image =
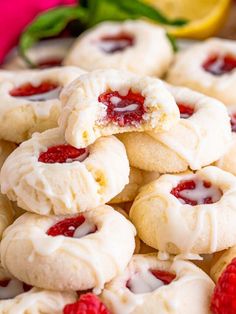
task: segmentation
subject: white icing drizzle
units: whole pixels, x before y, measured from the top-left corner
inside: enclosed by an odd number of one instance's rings
[[[119,104],[120,103],[122,99],[116,96],[112,96],[110,99],[111,103],[115,106]]]
[[[149,270],[144,270],[146,271],[138,272],[132,276],[132,277],[129,281],[129,289],[135,294],[149,293],[155,290],[164,285],[164,283],[153,275]]]
[[[109,40],[102,40],[97,42],[99,49],[100,49],[106,53],[112,53],[117,51],[112,51],[118,49],[119,49],[119,53],[120,52],[129,46],[129,41],[125,39],[119,39],[121,40],[116,39],[114,39]]]
[[[137,104],[130,104],[124,107],[120,107],[114,108],[114,111],[119,112],[127,112],[127,111],[131,112],[136,110],[136,108],[137,110],[139,105]]]
[[[81,238],[89,234],[94,232],[96,228],[94,224],[93,223],[88,221],[89,220],[85,220],[80,226],[76,228],[73,236],[75,238]]]
[[[221,197],[222,196],[221,192],[218,188],[211,184],[211,186],[209,188],[204,186],[204,182],[201,179],[197,178],[192,180],[195,182],[195,189],[189,190],[191,189],[186,189],[182,191],[179,192],[179,195],[183,197],[197,202],[197,204],[203,204],[205,199],[209,197],[211,197],[213,203],[217,202]],[[180,197],[179,200],[179,201],[184,204],[185,204],[184,199],[183,201]]]
[[[22,99],[30,101],[45,101],[59,98],[59,95],[62,89],[60,86],[54,89],[44,93],[38,94],[27,96],[20,96],[16,98],[21,99]]]
[[[20,281],[16,279],[11,279],[6,287],[4,287],[0,286],[0,300],[9,299],[13,298],[18,295],[22,293],[24,293],[23,283]]]
[[[224,64],[224,57],[222,54],[221,56],[217,56],[216,60],[214,61],[216,62],[214,62],[208,66],[207,72],[212,72],[214,73],[210,73],[214,75],[215,72],[216,75],[220,75],[221,71],[222,73],[222,68]]]

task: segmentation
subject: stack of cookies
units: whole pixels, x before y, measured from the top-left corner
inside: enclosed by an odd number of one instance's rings
[[[121,23],[107,22],[99,25],[80,36],[63,60],[63,66],[36,70],[18,70],[16,61],[14,71],[2,70],[0,74],[0,163],[1,167],[0,180],[1,189],[0,200],[1,215],[0,224],[0,314],[186,314],[228,314],[235,313],[235,303],[225,287],[236,289],[236,283],[228,278],[236,275],[236,163],[233,158],[236,147],[236,94],[233,89],[236,78],[236,43],[217,39],[198,44],[174,56],[170,43],[163,28],[142,21],[128,21]]]

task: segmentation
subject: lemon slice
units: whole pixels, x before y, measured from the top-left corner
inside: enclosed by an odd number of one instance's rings
[[[152,5],[158,9],[162,12],[169,18],[175,19],[176,18],[183,18],[189,21],[186,25],[180,27],[168,26],[166,27],[169,33],[177,37],[182,37],[202,39],[211,36],[216,33],[223,23],[229,9],[231,0],[196,0],[198,1],[190,0],[143,0]]]

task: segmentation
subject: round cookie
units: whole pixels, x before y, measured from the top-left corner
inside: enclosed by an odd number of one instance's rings
[[[0,138],[9,141],[20,143],[28,139],[36,131],[41,132],[47,129],[52,128],[57,126],[57,122],[61,109],[61,102],[59,99],[59,95],[63,87],[67,85],[82,74],[84,71],[75,67],[56,67],[56,68],[41,70],[31,70],[11,72],[9,71],[0,71]]]
[[[156,76],[160,77],[166,72],[173,58],[173,51],[164,29],[154,24],[139,20],[140,21],[110,22],[104,22],[87,31],[80,36],[72,47],[65,59],[63,64],[70,65],[76,65],[89,71],[104,68],[112,68],[126,70],[139,74],[144,75]]]
[[[42,288],[62,291],[67,290],[81,290],[94,289],[98,291],[103,288],[104,284],[123,271],[131,258],[135,247],[135,243],[134,238],[136,233],[134,227],[125,217],[114,210],[110,206],[104,205],[92,210],[84,212],[82,215],[66,216],[40,216],[35,214],[29,213],[24,214],[13,223],[5,232],[1,244],[1,261],[4,268],[12,275],[18,279],[32,285]]]
[[[15,217],[15,213],[13,207],[11,203],[6,196],[0,193],[0,240],[2,237],[2,235],[4,231],[9,225],[13,223]]]
[[[162,252],[167,252],[171,254],[187,254],[191,253],[200,254],[208,254],[225,249],[236,244],[236,233],[235,229],[236,213],[236,179],[233,175],[222,170],[216,167],[211,166],[201,169],[195,173],[189,172],[177,175],[163,175],[158,179],[143,187],[140,191],[133,204],[129,213],[131,220],[137,229],[139,238],[150,246],[155,248]]]
[[[77,298],[76,292],[60,292],[43,290],[38,288],[29,286],[18,280],[14,278],[10,278],[8,274],[0,267],[0,313],[5,314],[51,314],[62,313],[64,307],[68,304],[74,302]]]
[[[76,213],[82,211],[98,206],[107,202],[120,192],[128,182],[129,169],[129,165],[124,146],[119,140],[114,137],[106,137],[100,138],[93,144],[86,148],[81,149],[77,149],[67,144],[62,133],[59,129],[51,129],[40,134],[36,134],[29,140],[21,144],[7,159],[2,168],[0,176],[1,186],[2,193],[7,195],[10,200],[17,201],[18,206],[26,210],[45,215],[52,214],[60,215]],[[107,166],[112,163],[112,167]]]
[[[174,63],[168,72],[167,81],[175,85],[179,85],[186,86],[220,100],[227,105],[234,105],[236,102],[236,95],[234,91],[234,87],[236,83],[236,41],[216,38],[212,38],[194,45],[178,53]]]
[[[161,81],[158,79],[150,77],[142,77],[129,72],[111,69],[93,71],[81,76],[64,89],[61,95],[61,100],[63,108],[59,121],[59,125],[65,132],[65,139],[72,145],[78,148],[83,147],[92,143],[99,137],[119,133],[135,131],[141,132],[147,130],[160,131],[169,130],[173,124],[179,120],[179,111],[173,97]]]
[[[189,168],[196,170],[210,164],[220,158],[227,150],[231,142],[230,122],[225,105],[214,99],[186,88],[171,86],[167,85],[168,89],[174,97],[180,112],[180,121],[169,130],[164,132],[130,133],[120,134],[118,138],[125,144],[128,156],[131,166],[150,171],[158,171],[162,173],[172,173],[185,171]]]
[[[230,146],[227,151],[215,164],[218,167],[233,174],[234,175],[236,175],[236,159],[235,161],[236,150],[236,105],[232,105],[234,106],[229,106],[227,107],[231,120],[232,140]]]
[[[209,314],[209,300],[214,288],[214,284],[208,276],[196,266],[189,262],[180,260],[172,261],[162,261],[157,258],[157,254],[148,254],[146,255],[134,255],[131,261],[123,274],[119,275],[106,285],[101,295],[102,300],[111,312],[115,314],[138,314],[145,313],[152,314],[161,313],[165,314],[170,313],[183,314],[187,313],[196,314]]]
[[[39,68],[46,68],[56,66],[60,66],[71,45],[72,45],[73,39],[71,38],[64,38],[62,39],[59,38],[55,39],[45,40],[42,42],[40,42],[31,48],[27,50],[27,55],[30,60]],[[2,65],[2,68],[10,71],[21,70],[29,69],[29,64],[25,62],[25,61],[19,54],[15,55],[9,55],[7,62]]]

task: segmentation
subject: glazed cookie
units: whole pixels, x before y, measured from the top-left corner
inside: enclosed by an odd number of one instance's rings
[[[173,254],[186,254],[190,253],[201,254],[208,254],[225,249],[236,244],[236,232],[235,228],[236,218],[236,180],[235,176],[216,167],[211,166],[201,169],[195,173],[189,172],[177,175],[163,175],[158,179],[143,187],[134,202],[129,213],[132,221],[137,229],[140,239],[150,246],[155,248],[163,252],[167,252]]]
[[[168,89],[174,97],[179,109],[180,115],[180,121],[168,131],[156,133],[157,132],[137,133],[126,133],[118,136],[121,141],[125,144],[129,160],[132,166],[146,170],[158,171],[162,173],[170,173],[186,171],[189,168],[196,170],[210,164],[218,159],[227,151],[232,139],[230,127],[230,123],[226,108],[223,104],[214,99],[186,88],[179,87],[175,87],[168,85]]]
[[[72,43],[74,39],[70,38],[62,38],[64,39],[56,38],[58,39],[53,39],[41,41],[31,48],[27,50],[27,55],[30,60],[39,68],[46,68],[51,67],[60,66]],[[22,70],[29,69],[29,64],[25,62],[25,60],[19,55],[10,55],[6,63],[2,64],[2,68],[13,71],[18,70]]]
[[[81,36],[80,36],[72,47],[63,64],[69,65],[73,65],[81,67],[89,71],[104,68],[113,68],[131,71],[141,75],[162,76],[168,68],[173,58],[173,50],[169,40],[164,29],[154,24],[143,21],[127,21],[123,22],[105,22],[87,31]]]
[[[2,168],[0,177],[2,193],[7,195],[10,200],[17,201],[18,206],[26,210],[45,215],[52,214],[60,215],[80,212],[92,208],[96,207],[107,202],[120,192],[128,182],[129,166],[124,146],[119,140],[114,137],[106,137],[100,138],[93,144],[86,148],[78,149],[69,145],[65,142],[64,137],[59,129],[51,129],[40,134],[36,134],[29,140],[21,144],[7,159]],[[107,166],[112,163],[112,167]]]
[[[42,288],[62,291],[67,290],[81,291],[94,288],[97,291],[103,288],[104,284],[123,271],[131,258],[135,247],[135,243],[134,238],[136,233],[134,227],[125,217],[114,210],[110,206],[105,205],[76,216],[41,216],[30,213],[26,213],[16,220],[5,232],[1,244],[1,259],[3,267],[13,276],[29,284]]]
[[[29,286],[22,282],[14,278],[10,278],[2,268],[0,268],[0,313],[5,314],[57,314],[62,313],[64,307],[77,299],[76,293],[72,292],[63,292],[49,291]]]
[[[180,52],[176,57],[175,63],[170,69],[166,80],[175,85],[181,85],[186,86],[203,93],[221,100],[225,105],[232,105],[236,103],[236,95],[234,91],[236,80],[236,41],[214,38],[205,41],[205,42],[196,44],[185,50]]]
[[[3,231],[14,221],[15,213],[13,207],[11,203],[6,196],[0,193],[0,240],[2,237]]]
[[[59,99],[59,95],[63,87],[67,85],[76,78],[80,76],[84,71],[75,67],[60,67],[56,68],[41,70],[30,70],[17,72],[4,71],[0,71],[0,138],[17,143],[24,141],[31,137],[32,133],[37,131],[41,132],[50,128],[56,127],[59,114],[61,110],[61,103]]]
[[[94,71],[81,76],[64,89],[61,95],[61,99],[63,108],[59,121],[60,126],[65,130],[65,139],[72,145],[78,148],[86,146],[94,142],[97,137],[126,132],[151,130],[160,131],[168,130],[175,123],[179,121],[179,111],[173,97],[164,85],[159,79],[148,77],[143,77],[124,71],[109,69]]]
[[[210,278],[202,271],[190,262],[180,260],[172,261],[162,261],[158,259],[156,254],[150,254],[146,255],[134,255],[131,261],[123,274],[119,275],[106,285],[101,295],[103,301],[113,314],[145,314],[143,313],[154,314],[161,313],[166,314],[170,313],[183,314],[209,314],[209,300],[214,288],[214,284]]]
[[[215,163],[216,166],[226,171],[230,172],[234,175],[236,175],[236,161],[235,157],[236,153],[236,111],[236,105],[232,105],[234,106],[229,106],[227,107],[231,120],[232,140],[232,141],[230,146],[226,153]]]

